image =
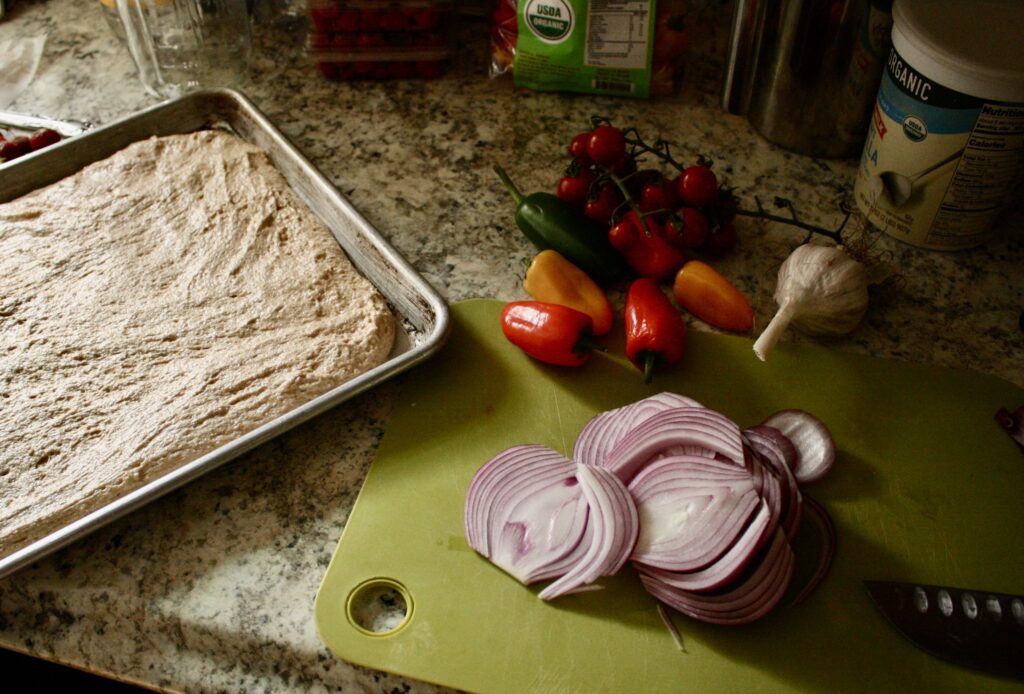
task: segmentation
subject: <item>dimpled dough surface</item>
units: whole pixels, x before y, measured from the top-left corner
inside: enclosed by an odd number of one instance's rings
[[[383,297],[353,267],[327,228],[299,201],[262,151],[225,132],[208,131],[144,140],[61,181],[0,206],[0,556],[4,556],[387,360],[394,336],[394,320]]]

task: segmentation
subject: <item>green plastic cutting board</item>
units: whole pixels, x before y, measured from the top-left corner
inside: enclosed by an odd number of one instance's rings
[[[892,629],[871,604],[861,582],[868,578],[914,581],[1024,594],[1024,456],[992,419],[998,408],[1024,405],[1024,391],[998,378],[835,352],[812,346],[780,345],[765,364],[754,358],[749,339],[691,331],[685,361],[647,386],[621,356],[597,356],[581,370],[550,367],[531,360],[504,340],[499,329],[500,302],[479,300],[455,305],[452,339],[437,357],[408,375],[401,398],[318,593],[314,612],[322,639],[337,656],[351,662],[465,690],[487,692],[1005,691],[1020,691],[1019,683],[961,669],[919,651]],[[473,552],[463,538],[463,498],[474,471],[500,450],[518,443],[541,443],[569,455],[577,432],[592,415],[663,390],[686,394],[748,426],[775,411],[796,406],[817,414],[831,426],[841,454],[829,477],[804,489],[827,507],[837,524],[838,550],[829,577],[805,603],[779,609],[758,623],[734,628],[708,625],[674,614],[686,651],[678,650],[631,567],[602,582],[604,590],[572,595],[548,604]],[[411,603],[404,624],[384,636],[356,627],[355,603],[371,586],[399,584]]]

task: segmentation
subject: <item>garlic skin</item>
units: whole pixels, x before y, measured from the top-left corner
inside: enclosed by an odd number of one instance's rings
[[[848,255],[842,247],[805,244],[796,248],[780,267],[774,299],[780,308],[752,348],[757,356],[763,362],[790,322],[802,331],[812,335],[842,335],[851,332],[860,322],[867,309],[869,276],[865,266]]]

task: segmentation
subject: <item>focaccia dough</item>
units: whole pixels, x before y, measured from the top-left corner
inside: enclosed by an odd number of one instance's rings
[[[383,297],[353,266],[327,228],[300,202],[264,152],[226,132],[207,131],[141,141],[54,184],[0,206],[0,558],[279,416],[387,359],[395,333],[394,319]]]

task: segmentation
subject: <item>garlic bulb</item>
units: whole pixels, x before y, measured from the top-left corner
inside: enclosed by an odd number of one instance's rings
[[[842,335],[850,332],[858,325],[868,307],[868,273],[864,265],[849,256],[842,247],[805,244],[796,248],[780,267],[774,299],[780,308],[752,348],[763,362],[790,322],[806,333],[814,335]]]

